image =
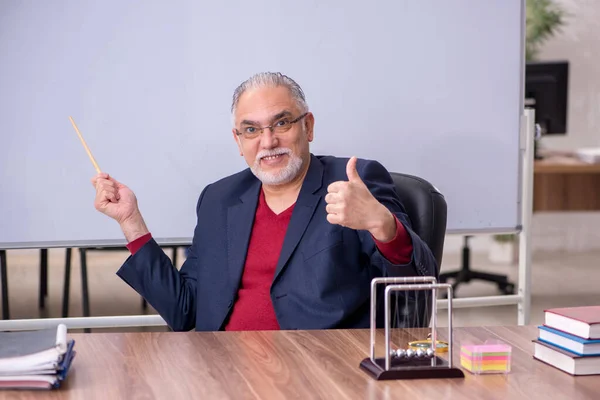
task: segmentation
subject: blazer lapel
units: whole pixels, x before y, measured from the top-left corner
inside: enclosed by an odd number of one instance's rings
[[[273,281],[277,279],[298,244],[311,220],[321,196],[320,194],[314,194],[322,187],[323,167],[318,158],[311,154],[311,159],[308,171],[301,189],[289,223],[284,241],[277,265]]]
[[[234,204],[229,207],[227,213],[227,240],[229,279],[235,283],[235,289],[239,286],[244,266],[253,225],[260,187],[260,181],[257,180],[239,199],[239,203]]]

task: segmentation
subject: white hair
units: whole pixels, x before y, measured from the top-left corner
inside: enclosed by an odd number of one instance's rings
[[[233,96],[231,108],[232,124],[235,127],[235,114],[238,103],[241,96],[246,90],[262,87],[276,87],[283,86],[288,88],[301,113],[308,112],[308,107],[303,90],[293,79],[279,72],[261,72],[252,76],[238,86],[235,90]]]

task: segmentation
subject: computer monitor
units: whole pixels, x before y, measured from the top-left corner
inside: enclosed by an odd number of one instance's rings
[[[567,128],[568,71],[569,69],[568,62],[564,61],[557,62],[528,62],[526,66],[525,89],[525,106],[530,107],[535,109],[535,116],[536,122],[541,126],[541,135],[554,134],[567,134]]]

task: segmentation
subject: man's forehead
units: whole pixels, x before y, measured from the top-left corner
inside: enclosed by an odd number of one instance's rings
[[[294,100],[289,90],[285,87],[263,87],[248,90],[241,95],[236,108],[237,117],[252,115],[258,117],[267,118],[285,110],[290,111],[296,109]]]

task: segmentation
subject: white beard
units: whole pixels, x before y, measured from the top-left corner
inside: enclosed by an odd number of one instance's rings
[[[251,169],[252,172],[263,184],[272,186],[285,184],[290,182],[297,176],[301,169],[303,164],[302,158],[292,153],[291,149],[283,148],[277,148],[270,150],[264,150],[259,153]],[[268,156],[278,155],[279,154],[288,154],[289,160],[286,166],[275,172],[268,172],[261,169],[260,164],[261,158]]]

